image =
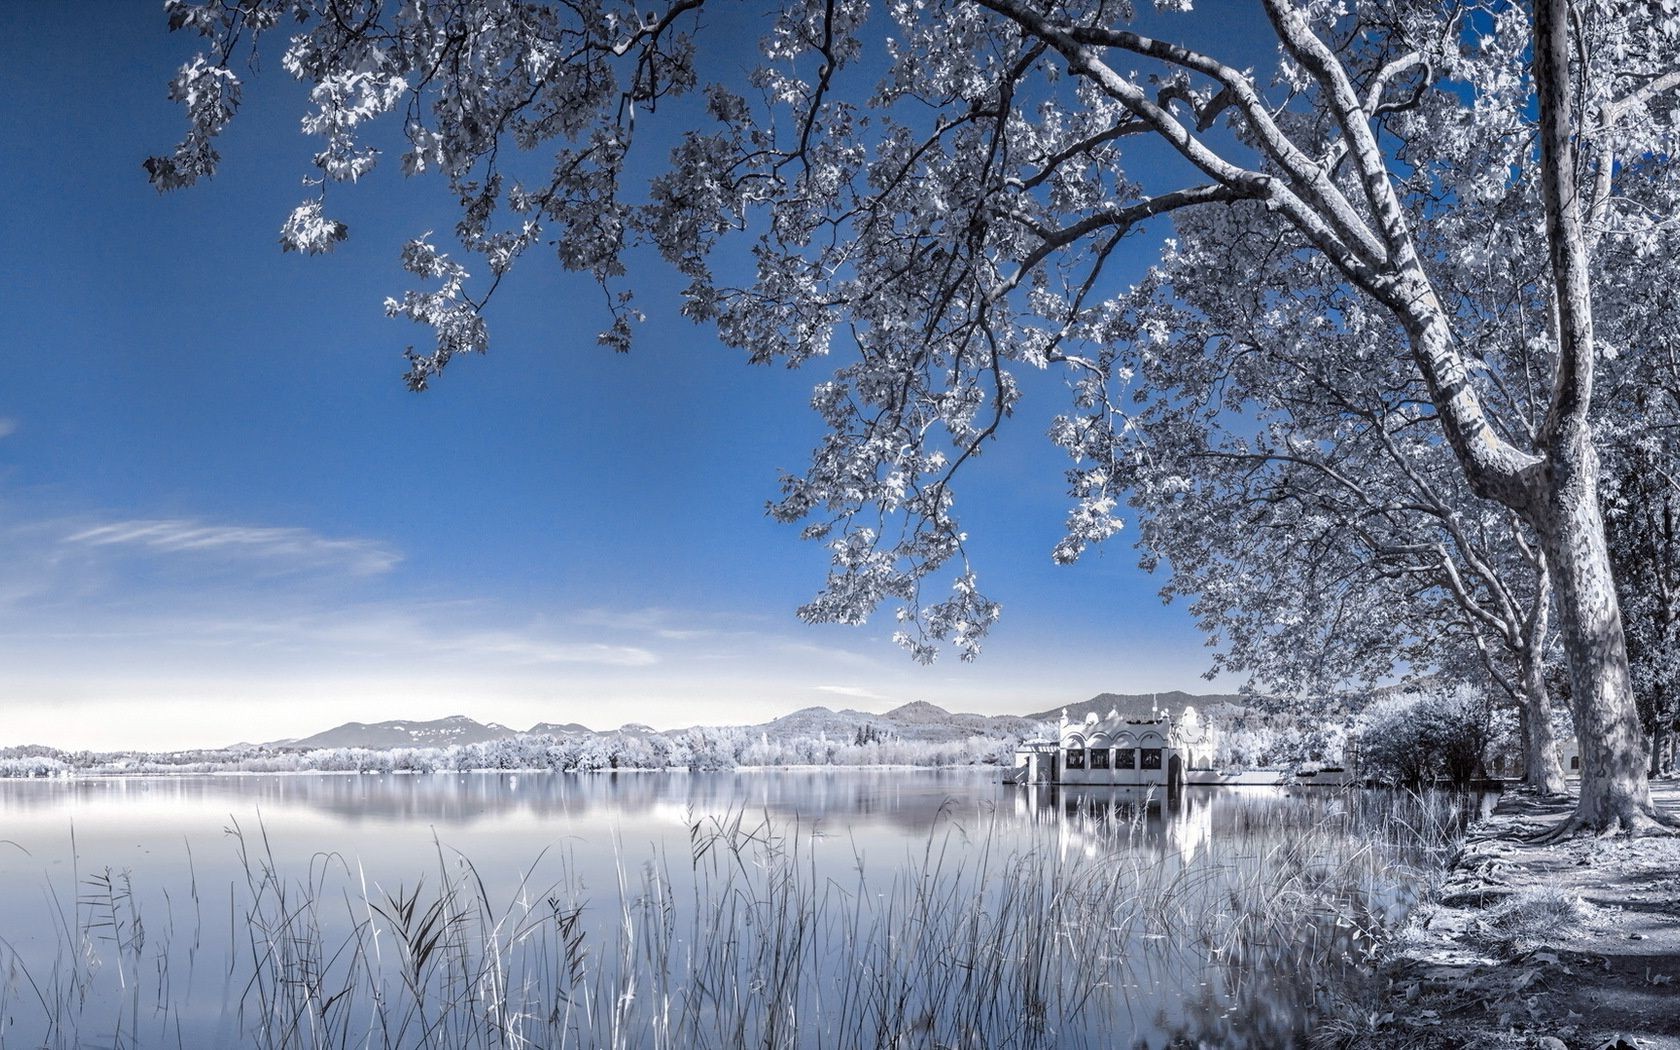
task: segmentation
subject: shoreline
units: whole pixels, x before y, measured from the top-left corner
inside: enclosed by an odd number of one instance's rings
[[[559,769],[551,766],[446,768],[338,769],[315,768],[261,769],[167,767],[151,768],[99,768],[60,770],[44,774],[0,774],[0,782],[39,782],[187,777],[330,776],[384,776],[423,777],[490,774],[519,775],[550,774],[582,776],[668,774],[684,775],[794,773],[883,771],[888,772],[983,772],[1007,785],[1002,776],[1011,767],[985,762],[934,764],[906,763],[806,763],[779,765],[740,765],[713,768],[625,766],[617,768]],[[1185,781],[1185,788],[1264,788],[1350,790],[1401,790],[1390,785],[1362,783],[1349,779],[1294,775],[1283,769],[1267,768],[1220,773],[1210,777]],[[1153,787],[1164,789],[1165,785],[1047,783],[1012,787],[1047,787],[1065,790]],[[1475,790],[1501,790],[1480,784]]]
[[[1680,1050],[1680,836],[1580,838],[1543,846],[1530,841],[1573,811],[1573,796],[1543,801],[1512,792],[1469,828],[1435,901],[1420,905],[1396,934],[1384,970],[1389,985],[1373,1030],[1349,1045],[1424,1048],[1584,1050]],[[1652,781],[1653,800],[1664,810],[1680,813],[1680,780]]]
[[[755,774],[786,772],[807,773],[829,771],[855,772],[868,771],[912,772],[993,771],[1004,767],[980,763],[933,765],[899,764],[811,764],[731,767],[712,769],[694,769],[687,767],[634,767],[561,770],[546,766],[508,768],[490,767],[421,770],[417,769],[362,770],[305,768],[281,770],[194,769],[76,770],[41,776],[0,776],[0,782],[56,782],[113,779],[152,779],[178,777],[250,777],[381,776],[426,777],[494,774],[507,775],[549,774],[584,777],[624,775],[673,774],[686,776],[736,773]]]

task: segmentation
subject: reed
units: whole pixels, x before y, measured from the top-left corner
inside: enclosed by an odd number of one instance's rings
[[[1461,811],[1447,798],[1348,793],[1308,823],[1289,804],[1244,806],[1214,837],[1185,842],[1173,822],[1149,818],[1149,806],[1074,805],[1032,814],[1026,834],[1014,815],[945,816],[916,851],[886,863],[852,843],[849,865],[831,858],[847,846],[798,821],[739,811],[689,818],[687,855],[631,857],[615,843],[615,885],[585,888],[569,856],[539,856],[498,899],[470,860],[437,843],[434,868],[393,889],[370,884],[360,868],[334,853],[314,856],[296,872],[276,858],[265,829],[229,828],[244,880],[229,887],[226,1004],[182,1002],[171,968],[198,965],[204,907],[195,876],[183,905],[193,933],[180,935],[172,897],[159,936],[149,936],[126,871],[88,875],[52,958],[26,958],[3,939],[2,1045],[146,1047],[214,1042],[269,1048],[675,1048],[1082,1047],[1177,1039],[1226,1046],[1277,1046],[1301,1040],[1319,1016],[1345,1016],[1359,997],[1382,939],[1439,871],[1461,825]]]

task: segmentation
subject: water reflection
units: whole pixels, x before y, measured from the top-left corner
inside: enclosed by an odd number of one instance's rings
[[[273,817],[286,812],[309,812],[351,825],[416,826],[452,830],[519,817],[542,821],[585,819],[592,815],[661,816],[674,821],[747,808],[812,824],[838,818],[847,825],[885,823],[923,834],[941,808],[959,813],[995,805],[1001,791],[988,774],[974,771],[851,770],[719,773],[639,772],[580,775],[546,771],[498,773],[227,775],[168,777],[113,777],[70,780],[0,780],[0,819],[27,816],[69,819],[79,813],[119,810],[129,814],[169,810],[261,811]]]
[[[434,887],[468,857],[489,899],[542,899],[552,884],[582,909],[595,934],[611,938],[629,909],[656,908],[668,929],[699,928],[708,883],[694,843],[744,815],[792,841],[800,868],[742,865],[754,908],[796,887],[793,899],[835,903],[869,920],[848,926],[824,915],[810,925],[832,939],[811,943],[811,966],[837,967],[848,950],[897,965],[896,949],[848,943],[846,936],[894,936],[903,920],[894,898],[917,905],[927,878],[941,879],[940,899],[995,911],[1031,903],[1036,926],[1007,934],[1048,946],[1053,964],[1094,983],[1083,1013],[1060,1015],[1050,1046],[1285,1045],[1306,1032],[1330,973],[1347,986],[1361,964],[1360,931],[1314,911],[1327,901],[1388,916],[1407,904],[1399,892],[1381,889],[1368,901],[1345,898],[1348,858],[1372,857],[1365,836],[1387,834],[1395,802],[1381,796],[1278,789],[1192,789],[1170,799],[1143,789],[1059,786],[1003,787],[984,770],[580,775],[547,773],[218,776],[0,782],[0,822],[13,846],[0,849],[0,962],[37,972],[79,945],[65,931],[85,919],[88,878],[105,873],[127,888],[151,930],[191,928],[195,952],[240,943],[246,868],[222,829],[236,827],[285,880],[329,882],[331,894],[382,893],[427,879]],[[132,1009],[121,1042],[133,1045],[236,1045],[238,1009],[225,987],[237,958],[175,969],[167,995],[180,1002],[162,1018]],[[90,1009],[122,1011],[121,987],[110,966],[91,977]],[[15,997],[0,1002],[26,1044],[41,1022]],[[163,973],[163,959],[189,942],[184,932],[172,940],[154,935],[145,961]],[[88,941],[97,953],[112,950],[96,933]],[[827,1046],[816,1030],[797,1045]],[[1255,910],[1283,895],[1288,909]]]
[[[1159,857],[1171,856],[1181,864],[1190,865],[1206,847],[1212,835],[1215,800],[1221,789],[1184,792],[1167,797],[1160,789],[1130,787],[1034,784],[1016,788],[1013,809],[1016,818],[1053,829],[1063,856],[1077,850],[1090,857],[1113,850],[1122,841],[1127,848],[1147,850]]]

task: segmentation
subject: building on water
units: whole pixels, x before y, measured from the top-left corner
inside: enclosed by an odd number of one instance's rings
[[[1070,721],[1063,709],[1057,740],[1024,741],[1016,750],[1014,768],[1007,779],[1014,783],[1044,783],[1136,787],[1160,786],[1174,792],[1189,780],[1206,781],[1209,777],[1191,777],[1192,771],[1211,772],[1217,743],[1213,729],[1203,725],[1194,708],[1187,706],[1175,717],[1158,710],[1143,718],[1127,718],[1113,708],[1105,718],[1090,712],[1083,721]]]

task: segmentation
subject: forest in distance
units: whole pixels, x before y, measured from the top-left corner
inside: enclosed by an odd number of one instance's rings
[[[421,773],[501,770],[588,773],[677,770],[707,772],[741,768],[910,766],[916,767],[990,766],[1008,770],[1022,740],[1057,740],[1059,723],[1046,712],[1028,716],[954,714],[927,702],[914,702],[881,714],[810,707],[760,725],[695,727],[662,732],[637,724],[599,732],[577,725],[540,724],[522,732],[457,716],[429,722],[350,723],[304,739],[170,752],[70,751],[42,745],[0,747],[0,777],[293,772]],[[1064,709],[1077,721],[1086,711],[1118,710],[1137,719],[1176,717],[1191,706],[1218,741],[1208,760],[1217,769],[1235,771],[1263,768],[1297,771],[1353,766],[1370,782],[1417,787],[1438,782],[1461,785],[1517,773],[1515,727],[1507,712],[1465,690],[1432,690],[1394,689],[1349,708],[1341,719],[1303,718],[1288,710],[1270,711],[1234,703],[1238,696],[1165,694],[1173,706],[1160,706],[1157,696],[1102,694]]]

